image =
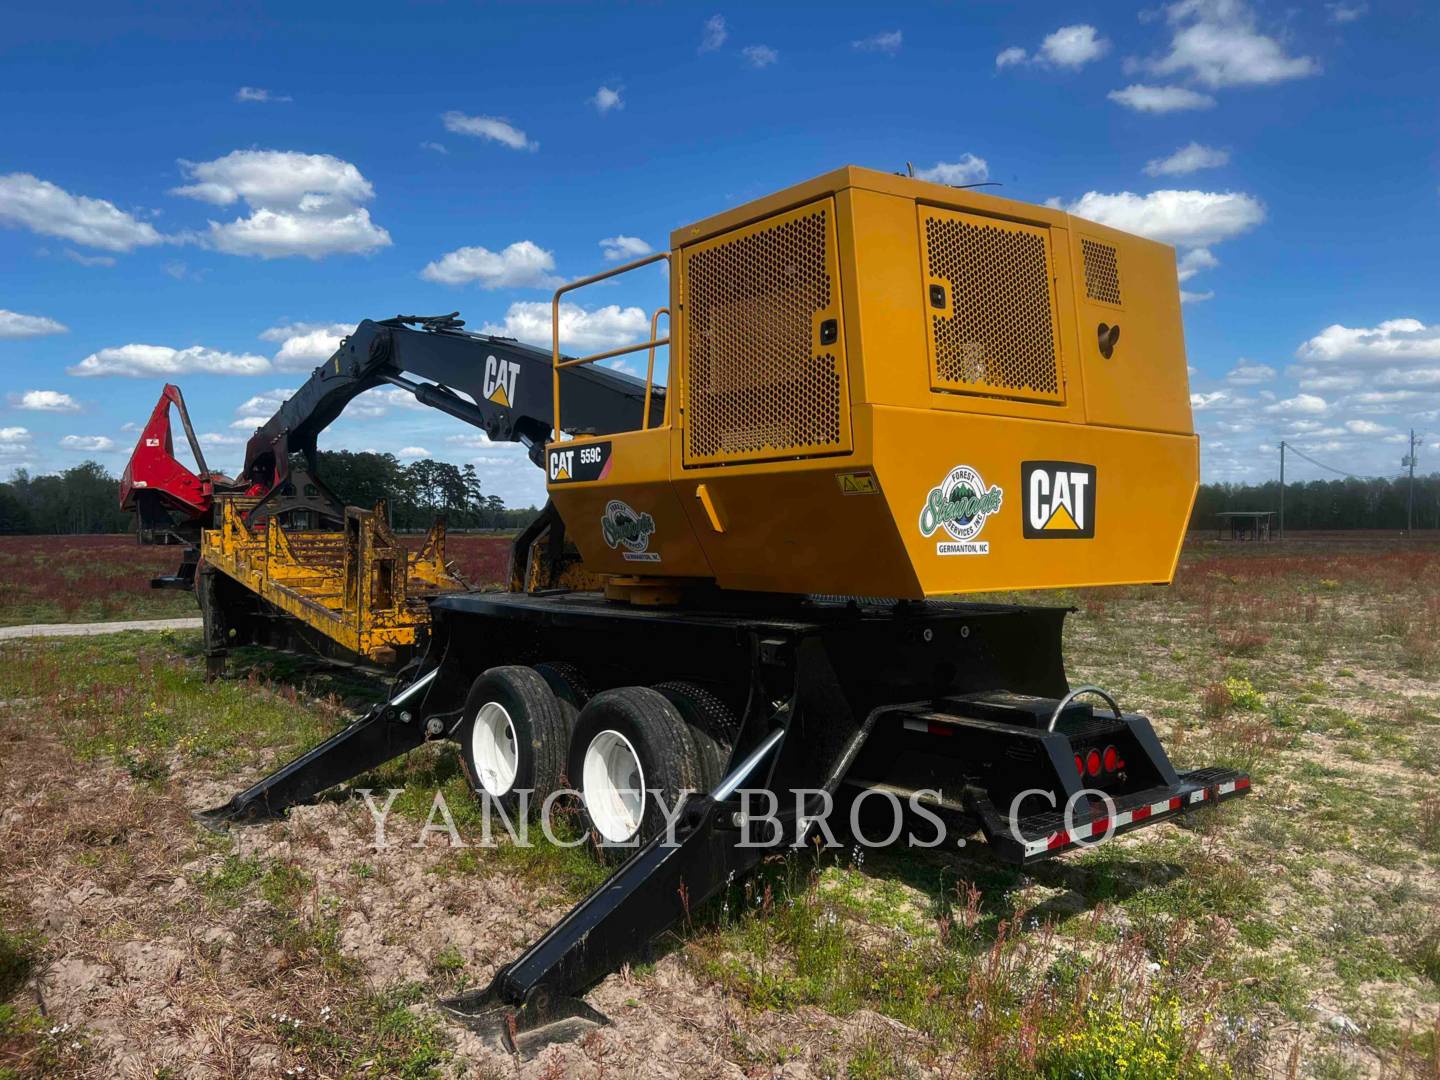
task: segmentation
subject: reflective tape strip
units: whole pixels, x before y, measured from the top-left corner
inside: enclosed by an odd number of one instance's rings
[[[1092,837],[1103,836],[1109,828],[1118,829],[1177,812],[1185,805],[1192,805],[1247,790],[1250,786],[1249,777],[1224,783],[1212,788],[1201,789],[1187,796],[1178,796],[1103,818],[1024,843],[1024,854],[1030,856],[1065,848]]]

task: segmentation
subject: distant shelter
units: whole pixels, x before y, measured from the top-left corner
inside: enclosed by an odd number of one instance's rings
[[[1225,511],[1216,514],[1218,522],[1217,539],[1244,540],[1271,540],[1273,535],[1273,523],[1277,512],[1271,511]]]

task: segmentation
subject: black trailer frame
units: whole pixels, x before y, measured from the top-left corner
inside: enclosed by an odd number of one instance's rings
[[[673,845],[663,833],[635,852],[611,877],[489,983],[442,1003],[447,1013],[524,1056],[603,1020],[580,996],[619,966],[642,956],[656,938],[774,848],[794,843],[797,818],[812,816],[837,795],[875,790],[916,800],[966,832],[980,831],[997,857],[1018,865],[1247,792],[1248,776],[1222,768],[1177,774],[1144,716],[1098,712],[1067,684],[1060,651],[1065,608],[928,602],[723,596],[726,605],[676,611],[608,603],[600,593],[451,594],[432,602],[433,626],[428,652],[408,687],[349,727],[202,818],[211,825],[269,818],[428,740],[454,735],[471,681],[490,668],[561,661],[581,667],[594,690],[685,680],[712,690],[740,721],[723,781],[710,792],[693,794],[683,803]],[[767,845],[746,846],[769,832],[748,830],[737,793],[743,789],[774,794],[782,827]],[[1116,764],[1090,772],[1093,760]]]

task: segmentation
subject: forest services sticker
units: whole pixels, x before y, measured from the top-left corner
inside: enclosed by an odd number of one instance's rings
[[[1002,506],[1003,490],[998,486],[988,487],[975,469],[967,465],[959,465],[950,470],[942,482],[930,491],[920,514],[919,525],[922,536],[928,538],[942,530],[948,538],[937,541],[936,550],[938,555],[989,555],[989,542],[977,539],[990,515],[997,513]]]
[[[622,500],[609,500],[602,516],[602,534],[607,545],[613,549],[622,549],[622,556],[626,561],[639,562],[661,562],[661,557],[658,552],[648,550],[651,538],[655,531],[655,523],[650,513],[638,512]]]

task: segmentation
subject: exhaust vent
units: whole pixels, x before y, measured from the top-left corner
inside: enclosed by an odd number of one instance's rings
[[[712,465],[843,452],[850,448],[849,414],[832,202],[826,199],[737,230],[689,249],[684,257],[686,378],[686,465]]]
[[[1087,238],[1082,236],[1081,243],[1087,298],[1092,301],[1117,306],[1122,306],[1117,249],[1111,245]]]
[[[1047,229],[921,205],[919,212],[925,259],[932,389],[1022,400],[1063,403],[1065,399],[1054,308],[1049,235]]]

